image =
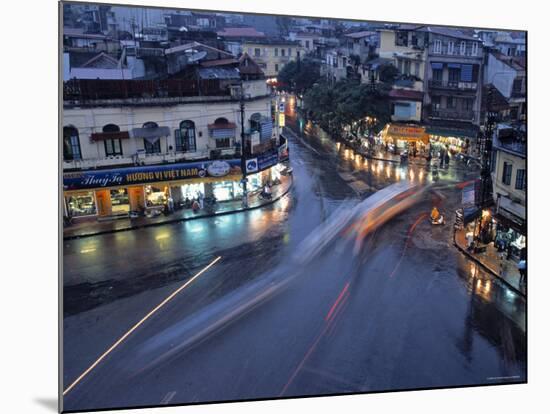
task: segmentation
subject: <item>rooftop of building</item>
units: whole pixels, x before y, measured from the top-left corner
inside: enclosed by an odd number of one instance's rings
[[[261,38],[259,39],[255,39],[245,40],[244,39],[243,44],[247,44],[270,45],[279,45],[296,46],[300,46],[300,42],[298,41],[293,41],[280,38]]]
[[[437,26],[423,26],[414,30],[421,32],[425,32],[465,40],[481,42],[481,40],[475,37],[471,34],[466,33],[465,31],[453,28]]]
[[[526,67],[526,62],[525,57],[512,56],[508,56],[498,51],[492,51],[491,54],[498,60],[506,64],[512,68],[518,71],[524,71]]]
[[[355,32],[344,34],[344,36],[350,38],[354,39],[358,39],[369,36],[376,35],[376,32],[372,31],[358,31],[360,32]]]
[[[233,37],[238,38],[261,38],[265,37],[265,33],[257,30],[253,27],[227,27],[222,30],[217,32],[217,35],[221,37],[229,38]]]

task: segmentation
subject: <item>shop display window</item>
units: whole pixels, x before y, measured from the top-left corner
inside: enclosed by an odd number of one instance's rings
[[[111,201],[112,213],[115,214],[120,213],[129,212],[130,209],[128,193],[126,188],[122,188],[118,189],[110,190]]]
[[[213,193],[217,201],[221,202],[230,200],[234,199],[233,182],[230,181],[228,182],[213,183],[212,187],[213,189]]]
[[[181,185],[182,196],[183,200],[194,200],[199,199],[200,194],[204,195],[205,194],[205,190],[204,183],[195,183],[191,184]]]
[[[77,217],[84,216],[93,215],[97,214],[96,207],[95,199],[93,191],[88,191],[90,192],[85,192],[71,195],[67,197],[67,204],[68,212],[70,217]]]
[[[167,201],[167,189],[149,185],[145,186],[146,202],[146,206],[149,207],[160,206],[164,205]]]

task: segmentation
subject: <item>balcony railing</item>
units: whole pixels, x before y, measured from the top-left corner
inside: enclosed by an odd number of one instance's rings
[[[474,121],[474,111],[467,111],[448,108],[443,109],[432,109],[429,118],[435,118],[453,120]]]
[[[75,169],[79,169],[83,170],[110,167],[117,168],[115,167],[130,165],[150,165],[179,162],[183,160],[188,160],[208,158],[209,154],[208,151],[196,151],[192,152],[173,152],[166,154],[136,154],[120,156],[115,156],[100,158],[96,158],[73,160],[63,160],[63,170]]]
[[[477,83],[475,82],[448,81],[439,80],[429,80],[429,87],[432,88],[448,89],[455,90],[471,91],[475,92],[477,89]]]
[[[176,79],[154,80],[118,80],[73,79],[63,83],[63,95],[64,101],[81,101],[119,99],[171,98],[178,97],[203,96],[228,96],[232,93],[229,88],[223,86],[219,80],[192,80]]]

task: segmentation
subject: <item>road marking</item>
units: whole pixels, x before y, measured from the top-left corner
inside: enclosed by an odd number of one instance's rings
[[[181,291],[191,284],[195,280],[209,269],[222,258],[219,256],[211,262],[171,294],[152,310],[131,328],[121,337],[106,351],[67,388],[63,392],[63,397],[72,389],[87,375],[108,355],[117,347],[140,326],[148,319]]]

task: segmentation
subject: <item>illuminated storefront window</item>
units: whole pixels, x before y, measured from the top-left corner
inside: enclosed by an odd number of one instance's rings
[[[79,217],[83,216],[94,215],[97,213],[95,199],[93,191],[89,191],[70,195],[67,198],[67,205],[69,216],[74,217]]]
[[[148,185],[145,188],[146,203],[147,207],[161,206],[165,204],[167,200],[168,192],[167,187],[159,187]]]
[[[214,196],[218,202],[228,201],[234,199],[234,189],[233,182],[230,181],[226,182],[213,183],[212,186]]]
[[[191,184],[181,185],[182,196],[183,200],[187,199],[189,200],[198,199],[200,194],[204,195],[205,193],[204,183],[195,183]]]
[[[128,193],[126,188],[122,188],[118,189],[110,190],[111,203],[112,213],[115,214],[120,213],[129,212],[130,209]]]

